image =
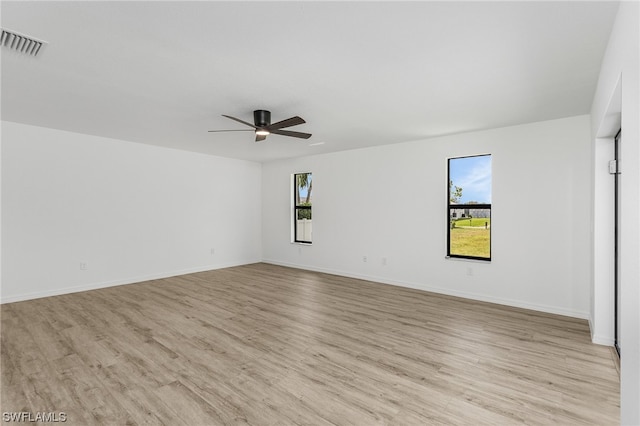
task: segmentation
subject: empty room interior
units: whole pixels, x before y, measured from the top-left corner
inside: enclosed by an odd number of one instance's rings
[[[178,1],[94,2],[1,1],[1,29],[1,410],[3,423],[227,425],[640,424],[640,5],[639,1],[461,2]]]

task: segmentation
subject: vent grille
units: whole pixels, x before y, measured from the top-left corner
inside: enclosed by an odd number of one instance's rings
[[[1,29],[0,44],[18,52],[33,56],[37,56],[45,42],[41,41],[35,39],[9,30]]]

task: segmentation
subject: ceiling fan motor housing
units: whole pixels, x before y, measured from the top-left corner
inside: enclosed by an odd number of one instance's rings
[[[263,127],[267,126],[271,124],[271,115],[270,111],[262,110],[256,110],[253,112],[254,118],[254,122],[255,126],[259,127]]]

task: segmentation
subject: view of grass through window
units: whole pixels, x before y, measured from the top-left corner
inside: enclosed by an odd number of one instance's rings
[[[487,260],[491,260],[491,156],[487,155],[452,158],[448,160],[448,191],[449,195],[447,256],[456,257]]]

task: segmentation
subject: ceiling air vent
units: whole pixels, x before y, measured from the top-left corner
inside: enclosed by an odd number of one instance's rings
[[[1,29],[0,44],[18,52],[33,56],[37,56],[40,51],[42,46],[45,42],[26,36],[10,30]]]

